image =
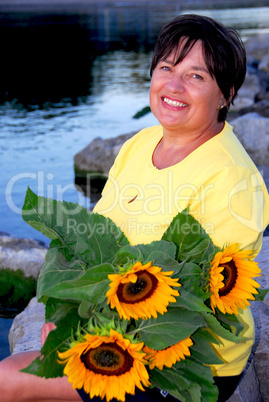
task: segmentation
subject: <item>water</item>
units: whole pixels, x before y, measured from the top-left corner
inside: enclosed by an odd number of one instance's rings
[[[9,350],[8,335],[10,328],[12,324],[13,320],[12,318],[0,318],[0,361],[4,358],[8,356],[9,356],[10,352]]]
[[[0,84],[0,154],[1,182],[0,186],[1,230],[15,236],[36,238],[48,243],[48,239],[22,221],[20,214],[27,186],[41,195],[79,203],[91,208],[91,200],[86,198],[76,187],[73,160],[74,155],[96,137],[107,138],[134,131],[157,122],[151,113],[138,120],[132,118],[135,113],[149,104],[148,93],[150,83],[149,68],[153,42],[162,25],[180,13],[194,12],[212,17],[239,30],[244,40],[257,33],[269,32],[269,7],[221,9],[214,8],[189,10],[179,2],[170,2],[167,7],[165,3],[160,7],[122,7],[97,7],[89,13],[78,12],[73,15],[69,13],[6,13],[0,14],[0,35],[6,39],[1,45]],[[0,345],[6,337],[10,321],[0,319]]]

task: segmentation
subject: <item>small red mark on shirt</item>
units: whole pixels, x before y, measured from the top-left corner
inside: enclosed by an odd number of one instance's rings
[[[127,202],[130,203],[132,202],[137,198],[138,194],[129,201]]]

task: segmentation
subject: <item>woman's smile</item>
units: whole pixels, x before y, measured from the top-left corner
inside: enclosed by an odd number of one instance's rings
[[[188,104],[185,103],[180,101],[173,100],[169,98],[165,97],[162,98],[162,99],[164,103],[168,104],[170,106],[178,108],[180,107],[180,108],[184,107],[182,108],[188,107]]]

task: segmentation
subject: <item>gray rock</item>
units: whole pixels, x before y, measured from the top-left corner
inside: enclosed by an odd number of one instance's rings
[[[256,326],[256,339],[253,352],[253,356],[254,368],[260,384],[260,391],[264,402],[269,402],[269,328],[269,295],[268,293],[263,303],[257,302],[252,304],[252,311]],[[262,288],[267,289],[269,288],[269,237],[264,237],[264,244],[260,253],[257,258],[257,262],[258,262],[262,272],[261,276],[257,280],[260,284]]]
[[[265,183],[268,190],[269,192],[269,166],[261,165],[259,166],[258,167],[258,168],[263,178]]]
[[[21,269],[24,273],[26,277],[32,277],[37,278],[44,261],[47,250],[47,247],[40,242],[32,239],[13,237],[3,233],[0,237],[0,270],[4,268],[8,268],[15,271],[16,270]]]
[[[265,71],[265,72],[269,73],[269,53],[265,55],[262,58],[262,59],[259,64],[258,67],[261,71]]]
[[[255,36],[252,37],[245,42],[245,46],[246,50],[248,56],[251,56],[259,60],[261,60],[264,55],[269,53],[269,45],[268,47],[269,39],[269,33],[264,33],[266,34],[262,34]]]
[[[37,302],[36,298],[33,298],[28,305],[24,311],[16,316],[11,327],[9,334],[9,340],[10,350],[11,354],[16,353],[27,351],[40,350],[41,346],[40,336],[42,327],[45,322],[45,306],[41,303]]]
[[[259,381],[254,368],[253,360],[244,374],[244,375],[241,381],[235,391],[233,395],[229,398],[227,402],[263,402],[262,395],[260,390]]]
[[[231,121],[235,133],[250,156],[257,165],[269,165],[269,118],[263,117],[255,113],[249,113],[239,117]]]
[[[238,92],[238,94],[234,102],[234,105],[231,105],[230,111],[234,111],[254,105],[256,95],[261,92],[261,87],[259,79],[257,75],[255,74],[249,74],[247,71],[246,77],[244,83]]]
[[[134,132],[129,134],[124,134],[114,138],[104,139],[99,138],[99,137],[95,139],[87,146],[81,151],[74,156],[75,170],[81,172],[96,172],[101,173],[108,174],[109,171],[113,163],[115,158],[119,151],[123,143],[134,135]]]
[[[269,99],[261,99],[263,100],[259,100],[253,104],[249,106],[241,108],[239,111],[239,115],[243,115],[249,113],[256,113],[264,117],[269,117]]]
[[[268,375],[269,371],[269,293],[263,302],[256,302],[251,304],[251,308],[255,323],[256,338],[252,353],[250,357],[249,363],[239,384],[234,394],[229,398],[229,402],[269,402],[269,379]],[[261,276],[255,279],[260,283],[261,287],[265,289],[269,288],[269,237],[264,237],[263,242],[263,246],[256,260],[258,262],[262,272]]]

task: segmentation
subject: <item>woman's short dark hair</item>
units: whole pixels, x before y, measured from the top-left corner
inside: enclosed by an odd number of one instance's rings
[[[246,72],[246,54],[244,45],[239,35],[234,29],[226,27],[212,19],[208,17],[191,14],[176,17],[162,29],[157,38],[154,49],[151,66],[151,75],[159,61],[164,61],[174,50],[176,55],[175,65],[181,62],[198,40],[202,42],[203,53],[206,65],[211,76],[215,77],[216,81],[226,100],[227,106],[223,107],[219,112],[218,121],[225,121],[231,103],[232,103],[244,81]],[[183,43],[181,39],[185,39]]]

